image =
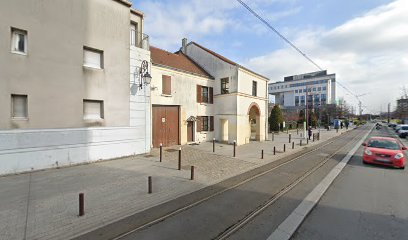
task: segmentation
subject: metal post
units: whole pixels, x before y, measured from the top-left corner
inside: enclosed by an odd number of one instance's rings
[[[234,140],[233,145],[233,157],[237,156],[236,155],[236,140]]]
[[[297,125],[297,135],[299,135],[299,129]]]
[[[84,216],[84,193],[79,193],[79,216]]]
[[[294,147],[295,143],[293,141],[292,143],[292,149],[294,149]]]
[[[274,145],[273,151],[273,155],[276,155],[276,147]]]
[[[309,144],[309,138],[307,138],[307,144]]]
[[[213,138],[213,152],[215,152],[215,138]]]
[[[315,134],[313,134],[312,139],[313,143],[315,140]]]
[[[181,147],[179,148],[178,157],[178,170],[181,170]]]
[[[162,143],[160,143],[160,162],[162,162]]]
[[[283,151],[286,152],[286,144],[284,144],[283,147]]]
[[[300,140],[300,146],[302,146],[302,140]]]
[[[195,167],[193,166],[191,166],[191,175],[190,180],[194,180],[194,173]]]
[[[289,143],[291,143],[291,134],[289,134]]]
[[[152,192],[152,177],[150,176],[148,176],[148,193],[151,194]]]
[[[261,153],[261,159],[265,158],[264,157],[264,150],[262,148]]]

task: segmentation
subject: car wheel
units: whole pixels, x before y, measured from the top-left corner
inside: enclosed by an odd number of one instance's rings
[[[405,166],[403,166],[399,169],[404,170],[405,168]]]
[[[363,164],[367,165],[369,163],[363,160],[363,162],[362,160]]]

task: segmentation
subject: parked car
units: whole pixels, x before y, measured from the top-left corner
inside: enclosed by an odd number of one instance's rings
[[[400,128],[399,129],[397,133],[399,137],[404,138],[407,136],[408,132],[408,125],[404,125]]]
[[[404,125],[402,124],[397,124],[395,128],[394,129],[397,134],[398,134],[399,129]]]
[[[390,123],[389,125],[388,123],[388,127],[393,128],[397,125],[394,123]]]
[[[362,144],[364,146],[363,161],[364,164],[369,164],[369,163],[395,167],[403,169],[405,168],[406,157],[404,151],[408,149],[398,140],[393,138],[385,137],[372,137],[366,142]]]

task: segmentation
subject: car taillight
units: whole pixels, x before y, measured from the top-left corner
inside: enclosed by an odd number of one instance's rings
[[[405,156],[401,153],[397,153],[399,154],[396,154],[394,158],[396,159],[400,159],[404,157]]]
[[[367,149],[364,151],[366,155],[372,155],[372,152],[368,149]]]

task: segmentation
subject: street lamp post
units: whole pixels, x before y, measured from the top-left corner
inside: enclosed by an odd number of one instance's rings
[[[143,60],[141,64],[141,66],[139,70],[139,81],[138,86],[141,90],[143,88],[143,84],[145,86],[149,84],[150,84],[152,78],[148,70],[149,63],[145,60]],[[136,71],[135,74],[136,76]]]

